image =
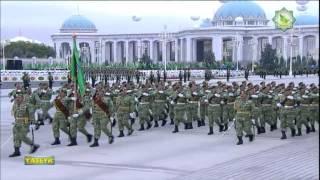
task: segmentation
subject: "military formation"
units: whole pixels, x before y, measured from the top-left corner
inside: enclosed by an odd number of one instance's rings
[[[186,83],[169,81],[165,82],[162,80],[153,82],[148,79],[143,82],[135,83],[131,81],[127,82],[117,81],[111,84],[102,80],[93,87],[90,83],[86,83],[85,93],[81,96],[73,82],[67,83],[56,91],[50,89],[48,83],[40,83],[39,88],[33,91],[28,87],[24,88],[18,83],[15,89],[9,95],[13,104],[12,114],[15,119],[13,130],[14,138],[14,153],[10,157],[20,156],[21,141],[31,146],[31,153],[35,152],[39,147],[35,142],[26,136],[31,128],[32,136],[34,131],[40,128],[47,119],[52,128],[53,138],[52,146],[61,144],[60,131],[69,137],[69,146],[77,145],[78,131],[86,138],[91,147],[98,147],[101,134],[106,135],[109,145],[115,141],[114,132],[117,126],[117,138],[132,135],[135,131],[134,126],[138,124],[138,131],[143,131],[168,125],[172,125],[173,133],[179,133],[182,127],[186,130],[194,129],[193,124],[199,127],[208,125],[208,135],[213,135],[215,125],[222,135],[234,127],[238,140],[237,145],[244,144],[243,136],[247,137],[250,142],[254,140],[257,134],[266,133],[268,126],[272,132],[280,125],[281,133],[281,139],[287,139],[287,130],[291,131],[291,137],[302,135],[302,126],[306,128],[306,133],[315,132],[315,125],[319,120],[319,86],[314,84],[307,85],[302,82],[295,84],[291,82],[287,85],[274,82],[268,83],[253,84],[247,81],[227,83],[219,81],[215,84],[208,84],[207,80],[199,84],[193,81]],[[54,106],[56,110],[52,118],[48,112]],[[87,127],[91,123],[93,127],[93,132],[88,132]]]

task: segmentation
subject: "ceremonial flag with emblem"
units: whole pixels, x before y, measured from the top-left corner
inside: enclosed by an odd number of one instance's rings
[[[76,40],[76,36],[73,36],[73,47],[71,61],[70,66],[70,72],[72,80],[73,81],[75,82],[77,88],[78,88],[81,95],[81,96],[84,95],[85,91],[85,85],[84,74],[82,69],[80,60],[79,55],[79,53],[77,49]]]

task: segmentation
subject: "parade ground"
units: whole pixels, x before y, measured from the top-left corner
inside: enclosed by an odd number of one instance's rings
[[[72,180],[153,180],[232,180],[254,180],[261,179],[279,180],[288,179],[305,180],[314,180],[319,179],[319,125],[316,123],[316,133],[306,134],[304,126],[302,131],[303,135],[299,137],[291,137],[289,132],[287,140],[280,140],[281,134],[280,129],[270,132],[268,125],[265,134],[256,135],[254,142],[249,142],[248,138],[244,138],[244,144],[240,146],[235,145],[237,141],[234,128],[230,129],[226,134],[219,133],[215,124],[213,136],[207,135],[209,127],[206,120],[206,126],[196,127],[196,123],[193,124],[194,129],[184,130],[181,124],[179,133],[172,134],[174,126],[168,124],[163,127],[154,128],[144,131],[136,131],[139,127],[136,120],[133,135],[117,138],[119,132],[117,126],[112,129],[115,141],[112,145],[108,144],[108,138],[102,133],[99,147],[91,148],[82,134],[78,133],[78,146],[67,147],[68,137],[61,132],[61,145],[54,146],[50,145],[54,141],[51,125],[47,123],[34,133],[34,139],[40,146],[39,150],[31,156],[40,157],[54,156],[56,165],[24,165],[24,156],[29,156],[29,147],[23,144],[21,150],[22,156],[14,158],[7,157],[13,152],[12,129],[12,123],[14,119],[11,115],[12,104],[7,94],[13,89],[1,89],[1,119],[0,123],[1,133],[1,179],[20,180],[59,180],[63,179]],[[319,76],[309,75],[309,77],[303,76],[292,77],[284,76],[282,78],[267,76],[266,82],[288,83],[292,81],[297,85],[301,80],[306,84],[319,83]],[[248,80],[254,84],[260,83],[262,79],[257,76],[251,76]],[[92,123],[87,123],[88,132],[93,133]],[[231,78],[230,83],[234,81],[241,82],[245,78]],[[213,79],[209,84],[219,81],[225,82],[225,79]],[[51,116],[55,110],[51,108],[50,112]],[[196,80],[198,84],[203,80]]]

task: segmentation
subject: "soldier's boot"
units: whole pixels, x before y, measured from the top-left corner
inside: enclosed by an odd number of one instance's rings
[[[133,125],[135,122],[135,118],[129,118],[130,120],[131,125]]]
[[[71,138],[71,143],[66,146],[73,146],[77,145],[77,143],[76,138]]]
[[[178,126],[176,124],[174,130],[172,133],[176,133],[179,132]]]
[[[41,145],[33,144],[31,146],[30,154],[35,153],[40,146]]]
[[[257,134],[261,134],[261,127],[259,126],[257,126]]]
[[[315,131],[315,126],[313,125],[311,125],[311,132],[315,132],[316,130]]]
[[[310,127],[308,126],[306,126],[306,132],[308,135],[311,131],[310,132]]]
[[[170,125],[173,125],[174,123],[174,122],[173,118],[170,118],[171,122],[170,120]]]
[[[89,144],[92,140],[92,135],[91,134],[87,134],[86,137],[87,137],[87,141]]]
[[[142,131],[145,130],[144,125],[145,124],[141,124],[140,126],[140,130],[139,128],[138,131]]]
[[[249,136],[249,141],[252,142],[254,138],[254,136],[255,135],[251,134],[247,136]]]
[[[48,115],[49,123],[52,124],[53,119],[50,115],[49,117]]]
[[[238,136],[237,135],[238,139],[237,145],[239,145],[243,144],[242,136]]]
[[[114,135],[113,137],[112,135],[108,137],[108,141],[110,145],[111,144],[114,142]]]
[[[247,138],[251,136],[248,134],[246,134],[245,137],[247,137]]]
[[[154,120],[153,116],[150,115],[149,118],[150,116],[150,121],[153,121]]]
[[[199,120],[197,120],[197,126],[200,127],[201,125],[201,121]]]
[[[209,127],[209,131],[208,135],[210,135],[214,134],[213,131],[213,127],[211,126]]]
[[[115,127],[116,123],[116,122],[115,118],[112,123],[112,127]]]
[[[277,123],[275,123],[274,126],[274,130],[275,130],[279,129],[277,127]]]
[[[228,129],[228,124],[225,124],[224,127],[223,131],[227,131]]]
[[[150,122],[147,122],[147,126],[146,129],[150,129],[152,125],[151,124]]]
[[[191,121],[189,124],[189,128],[187,129],[193,129],[193,125]]]
[[[155,123],[154,127],[159,127],[158,122],[159,121],[155,121]]]
[[[293,128],[291,128],[291,135],[293,138],[296,134],[296,130]]]
[[[202,119],[201,122],[201,126],[205,126],[205,119]]]
[[[297,136],[301,136],[302,135],[301,130],[301,128],[297,128],[298,132],[296,135]]]
[[[287,137],[285,131],[281,131],[282,133],[281,139],[287,139]]]
[[[124,137],[124,135],[123,130],[120,130],[120,132],[118,136],[119,137]]]
[[[270,131],[273,131],[274,129],[274,125],[270,125]]]
[[[90,147],[95,147],[99,146],[98,139],[96,138],[94,138],[94,143],[89,146]]]
[[[265,127],[261,127],[261,133],[265,133]]]
[[[222,132],[223,130],[223,125],[219,125],[219,132]]]
[[[161,126],[166,126],[164,125],[168,122],[164,119],[163,118]]]
[[[55,141],[50,145],[58,145],[62,143],[60,141],[59,138],[55,138]]]
[[[130,129],[129,130],[127,135],[130,136],[134,131],[132,128]]]
[[[15,149],[13,153],[14,154],[9,155],[9,157],[14,157],[22,155],[21,154],[19,149],[21,148],[18,147],[13,148]]]
[[[188,129],[188,123],[184,123],[184,129]]]

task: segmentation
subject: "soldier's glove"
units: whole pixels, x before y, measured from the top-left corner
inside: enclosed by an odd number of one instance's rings
[[[195,96],[199,94],[195,92],[193,92],[192,95],[196,95]]]
[[[133,118],[135,118],[135,113],[134,112],[129,114],[131,118],[135,119]]]
[[[71,120],[71,117],[69,115],[67,119],[70,120]]]
[[[180,93],[177,95],[180,97],[184,97],[184,95]]]
[[[220,105],[221,103],[222,105],[226,103],[224,101],[220,101]]]
[[[70,99],[74,101],[76,100],[76,97],[71,97]]]
[[[277,103],[277,107],[281,107],[282,106],[281,103]]]
[[[139,102],[138,98],[136,96],[135,98],[135,102]]]
[[[75,118],[79,117],[79,114],[73,114],[72,117]]]
[[[170,103],[171,104],[173,105],[174,103],[175,102],[171,100]]]
[[[14,98],[10,99],[10,102],[13,102],[14,100]]]
[[[53,103],[54,101],[54,99],[52,99],[51,98],[50,103]]]

